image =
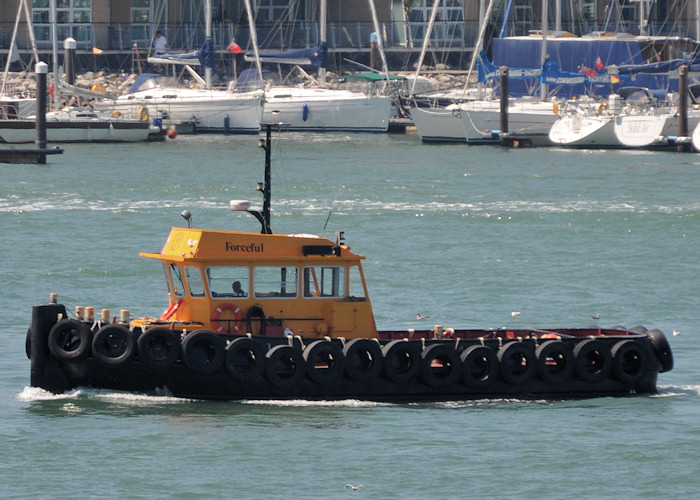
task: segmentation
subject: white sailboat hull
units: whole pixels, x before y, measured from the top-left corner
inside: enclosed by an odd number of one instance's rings
[[[548,102],[527,100],[511,99],[508,109],[508,133],[524,136],[541,137],[546,137],[558,116],[554,113],[552,103]],[[496,132],[500,130],[501,124],[500,102],[495,100],[487,101],[471,101],[460,105],[460,112],[467,142],[474,143],[493,140]]]
[[[151,118],[160,117],[175,121],[194,122],[198,131],[228,131],[236,133],[258,133],[263,111],[263,92],[250,92],[238,94],[226,91],[197,89],[159,87],[123,95],[112,101],[105,101],[99,105],[102,109],[121,112],[125,117],[136,118],[143,115],[145,109]]]
[[[552,142],[557,145],[572,147],[619,147],[620,143],[615,133],[615,122],[613,116],[589,116],[573,115],[573,116],[561,116],[552,126],[549,133],[549,137]]]
[[[459,112],[456,106],[450,106],[446,108],[411,108],[410,113],[418,134],[423,142],[466,142],[466,137]]]
[[[326,131],[387,132],[392,108],[391,99],[383,97],[368,97],[363,94],[344,90],[299,88],[295,87],[273,87],[266,91],[262,122],[266,124],[282,124],[281,130],[300,131]]]

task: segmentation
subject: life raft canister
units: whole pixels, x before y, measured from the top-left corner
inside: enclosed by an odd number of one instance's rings
[[[178,309],[184,300],[180,299],[169,305],[169,306],[161,315],[158,320],[165,321],[169,320]]]
[[[212,328],[218,333],[240,333],[243,327],[243,313],[239,307],[232,303],[226,303],[218,306],[214,311],[211,318],[212,324]]]

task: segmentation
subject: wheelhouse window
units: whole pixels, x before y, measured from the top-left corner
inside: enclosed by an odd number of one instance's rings
[[[254,269],[254,275],[253,279],[255,298],[272,298],[285,297],[289,298],[297,296],[298,270],[296,267],[279,266],[259,266]]]
[[[185,274],[190,296],[195,297],[205,297],[205,292],[204,283],[202,278],[202,274],[200,268],[195,266],[185,266]]]
[[[366,300],[366,296],[365,291],[363,284],[362,275],[359,266],[352,266],[349,270],[349,298],[358,301],[362,301]]]
[[[219,297],[223,298],[232,297],[249,297],[250,285],[249,268],[246,266],[209,266],[206,270],[208,284],[212,297],[216,298]]]
[[[182,273],[182,269],[172,262],[168,267],[168,271],[172,288],[172,294],[178,297],[182,297],[186,294],[184,293],[185,287],[183,280]]]
[[[327,298],[331,297],[336,298],[341,298],[345,296],[345,268],[336,266],[316,266],[303,268],[303,297],[312,298],[320,297]]]

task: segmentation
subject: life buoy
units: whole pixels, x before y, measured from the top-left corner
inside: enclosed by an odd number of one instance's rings
[[[89,355],[92,342],[92,333],[86,324],[78,320],[72,319],[64,319],[55,324],[51,329],[48,336],[48,346],[51,354],[60,360],[65,361],[76,361],[81,360]]]
[[[669,371],[673,368],[673,357],[669,343],[666,337],[660,329],[653,329],[646,332],[646,333],[651,344],[655,355],[662,366],[658,373],[663,373]]]
[[[151,368],[161,370],[166,369],[173,365],[179,358],[181,351],[180,333],[163,327],[154,327],[147,330],[138,337],[137,342],[137,348],[138,356],[145,365]]]
[[[543,343],[536,349],[537,367],[537,371],[539,378],[548,383],[553,384],[561,384],[569,380],[574,371],[574,357],[572,348],[564,342],[556,340],[550,340]]]
[[[259,322],[259,328],[257,332],[258,335],[265,335],[266,329],[266,317],[263,308],[259,304],[255,304],[249,308],[246,314],[246,322],[247,332],[255,334],[253,330],[253,320]]]
[[[299,385],[305,374],[305,364],[303,356],[299,350],[290,346],[284,345],[278,345],[269,350],[266,354],[265,376],[275,386],[281,389],[294,389]]]
[[[186,335],[182,343],[182,359],[184,364],[191,370],[196,373],[203,374],[208,374],[212,373],[221,367],[225,357],[225,342],[222,337],[209,330],[204,329],[200,329]]]
[[[534,350],[529,343],[514,341],[506,344],[498,351],[497,355],[500,365],[500,374],[505,381],[513,385],[522,385],[529,381],[535,374],[536,370],[536,360]]]
[[[489,387],[494,383],[498,376],[499,370],[499,361],[495,351],[487,346],[475,345],[466,349],[460,356],[462,363],[462,382],[469,387],[476,389],[485,389]]]
[[[590,383],[600,382],[609,376],[611,369],[611,364],[612,360],[610,352],[606,344],[596,339],[587,339],[577,344],[574,348],[575,366],[575,373],[577,377],[585,382]]]
[[[139,109],[138,116],[138,120],[143,121],[149,121],[149,113],[148,108],[144,106]]]
[[[249,382],[254,380],[263,374],[266,362],[265,349],[257,342],[253,338],[244,337],[236,339],[227,346],[225,358],[225,368],[229,375],[234,379],[240,382]]]
[[[95,83],[91,88],[92,93],[93,92],[104,93],[104,89],[103,85],[99,83]]]
[[[92,341],[92,347],[93,357],[103,364],[109,366],[117,366],[127,364],[135,356],[135,343],[133,334],[126,327],[116,324],[109,324],[100,328],[95,334]]]
[[[218,306],[213,312],[211,320],[213,329],[218,333],[240,333],[243,327],[243,314],[240,308],[236,305],[232,303],[225,303]]]
[[[423,362],[422,379],[430,386],[436,388],[440,388],[452,386],[460,380],[462,372],[462,364],[459,355],[452,346],[452,343],[449,344],[442,343],[430,345],[421,352]]]
[[[640,342],[632,340],[622,340],[614,345],[611,350],[611,354],[613,359],[613,373],[617,379],[626,384],[633,384],[641,379],[647,368],[648,352]]]
[[[605,111],[609,109],[609,105],[607,100],[605,100],[599,105],[598,110],[598,115],[602,115]]]
[[[51,97],[52,99],[55,98],[55,87],[54,83],[51,83],[48,87],[48,93]]]
[[[345,369],[345,359],[341,348],[336,344],[327,340],[318,340],[308,345],[303,352],[303,357],[306,364],[306,368],[307,376],[314,382],[318,384],[327,385],[334,383],[341,377]]]
[[[160,315],[159,320],[166,321],[170,319],[173,315],[179,308],[183,302],[183,299],[180,299],[170,304],[168,308]]]
[[[111,117],[114,118],[120,118],[123,116],[122,112],[116,110],[112,112]]]
[[[382,353],[384,361],[384,373],[387,378],[393,382],[399,384],[406,384],[413,381],[420,374],[422,367],[420,349],[416,343],[404,340],[395,340],[390,342],[382,347]]]
[[[343,353],[345,360],[345,366],[346,372],[350,378],[359,381],[368,381],[376,379],[381,373],[383,365],[383,359],[381,347],[377,341],[370,339],[363,339],[354,339],[347,343],[343,349]]]

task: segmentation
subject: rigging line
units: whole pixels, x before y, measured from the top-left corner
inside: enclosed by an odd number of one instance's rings
[[[333,208],[340,194],[340,192],[346,187],[343,185],[341,185],[336,193],[336,195],[333,201],[324,225],[323,228],[324,232],[326,230],[327,226],[332,214]]]

